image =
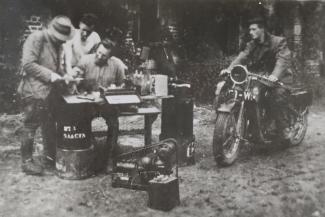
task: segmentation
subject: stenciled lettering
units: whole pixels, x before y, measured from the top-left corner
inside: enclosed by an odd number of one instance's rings
[[[75,134],[71,133],[72,134],[68,133],[64,133],[63,135],[64,139],[82,139],[86,138],[86,134],[84,133],[73,133]]]
[[[252,95],[251,92],[245,91],[244,94],[244,99],[247,100],[251,100],[252,99]]]

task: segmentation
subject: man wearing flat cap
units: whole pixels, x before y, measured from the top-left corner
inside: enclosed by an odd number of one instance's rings
[[[24,113],[21,147],[22,171],[31,175],[41,175],[45,166],[49,166],[54,167],[55,152],[56,148],[55,139],[55,124],[53,114],[53,101],[55,94],[53,90],[54,83],[58,81],[63,80],[67,77],[63,65],[62,44],[73,37],[74,33],[74,28],[69,18],[65,16],[56,16],[50,23],[48,28],[41,31],[36,31],[31,34],[24,43],[22,55],[22,79],[18,88],[19,95],[20,93],[22,109]],[[35,133],[38,127],[41,127],[44,150],[44,155],[42,165],[37,164],[32,157]]]
[[[293,83],[293,79],[291,67],[291,53],[287,45],[285,38],[270,34],[266,29],[265,20],[261,17],[255,17],[249,21],[249,33],[252,40],[248,42],[245,48],[230,65],[227,69],[221,72],[222,74],[232,69],[234,65],[242,64],[247,65],[248,69],[249,70],[255,73],[268,76],[269,79],[275,81],[279,80],[284,83],[289,85]],[[275,87],[271,92],[270,100],[271,104],[270,109],[275,118],[277,127],[279,130],[279,135],[284,139],[290,139],[292,133],[289,127],[289,123],[287,119],[285,107],[288,102],[289,92],[282,87]]]

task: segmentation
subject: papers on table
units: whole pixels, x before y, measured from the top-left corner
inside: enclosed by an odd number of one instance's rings
[[[105,98],[109,104],[115,105],[124,104],[138,104],[142,101],[140,99],[137,95],[131,94],[133,95],[111,95],[105,96]]]

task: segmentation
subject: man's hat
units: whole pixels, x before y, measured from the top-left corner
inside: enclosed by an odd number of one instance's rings
[[[258,17],[254,17],[248,20],[248,25],[255,24],[257,24],[263,27],[264,27],[268,26],[266,25],[266,21],[264,17],[260,16],[256,16]]]
[[[56,38],[62,41],[66,41],[70,40],[74,36],[75,30],[72,24],[70,19],[66,16],[61,15],[54,17],[50,24],[48,29],[49,33],[50,34],[54,36]]]

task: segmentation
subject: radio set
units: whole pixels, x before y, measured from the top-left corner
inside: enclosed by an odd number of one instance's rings
[[[176,140],[172,139],[166,139],[156,144],[148,146],[129,152],[118,155],[115,159],[115,164],[113,169],[112,180],[112,187],[121,187],[140,190],[147,190],[149,183],[149,181],[159,176],[161,177],[178,176],[177,153],[177,144]],[[175,171],[173,171],[173,164],[175,167]]]

